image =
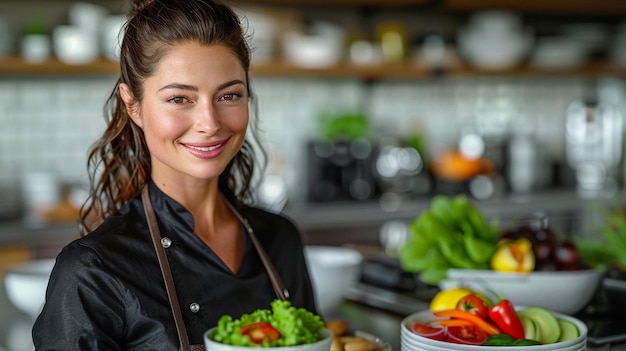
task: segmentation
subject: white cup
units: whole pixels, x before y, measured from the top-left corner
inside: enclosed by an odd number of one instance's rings
[[[45,34],[30,34],[25,36],[21,39],[20,46],[20,53],[22,58],[26,61],[32,63],[40,63],[46,61],[49,57],[51,53],[51,49],[50,40],[49,36]]]
[[[89,33],[76,26],[62,25],[55,28],[53,32],[53,40],[54,52],[59,60],[67,64],[83,64],[88,63],[97,59],[99,52],[98,44]]]

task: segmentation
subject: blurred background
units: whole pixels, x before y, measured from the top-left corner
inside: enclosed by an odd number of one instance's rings
[[[621,194],[625,181],[623,117],[626,109],[626,6],[618,1],[528,1],[521,5],[503,1],[356,0],[320,1],[257,0],[233,2],[250,34],[253,53],[252,84],[257,96],[262,142],[269,152],[269,164],[258,193],[259,204],[275,211],[284,211],[298,221],[310,242],[378,242],[382,226],[387,220],[413,218],[432,195],[466,193],[489,211],[519,213],[541,210],[564,216],[563,231],[581,228],[580,207],[589,201],[611,201]],[[11,243],[15,238],[48,236],[51,227],[74,236],[76,209],[84,199],[86,151],[103,130],[102,106],[117,78],[118,35],[128,3],[120,1],[2,1],[0,16],[0,224],[0,239]]]
[[[412,0],[371,0],[299,1],[257,0],[233,2],[250,34],[253,50],[252,84],[258,99],[262,142],[269,152],[269,167],[258,192],[259,204],[275,211],[284,211],[299,223],[309,244],[380,244],[398,231],[396,223],[415,217],[433,195],[466,193],[488,213],[505,219],[523,216],[539,211],[547,213],[561,232],[585,235],[593,217],[587,210],[589,203],[620,200],[625,181],[623,118],[626,107],[626,3],[617,0],[525,1],[522,5],[508,1]],[[27,247],[26,256],[54,257],[60,245],[75,237],[76,209],[84,198],[86,151],[103,130],[102,107],[116,80],[118,36],[128,4],[122,1],[0,0],[0,245]]]
[[[364,251],[383,248],[390,256],[407,237],[406,223],[417,216],[436,194],[467,194],[488,217],[499,218],[503,226],[525,217],[549,218],[551,228],[567,236],[594,236],[597,219],[590,207],[623,201],[626,173],[624,158],[624,115],[626,111],[626,2],[619,0],[527,0],[523,1],[483,0],[240,0],[232,2],[247,27],[254,52],[251,78],[257,99],[262,142],[269,152],[269,164],[258,191],[258,204],[274,211],[283,211],[301,227],[306,244],[359,246]],[[21,262],[55,257],[62,246],[78,236],[76,214],[85,197],[87,149],[103,130],[102,107],[118,77],[118,33],[125,20],[127,1],[0,0],[0,273]],[[28,349],[31,318],[15,312],[0,321],[0,349]]]

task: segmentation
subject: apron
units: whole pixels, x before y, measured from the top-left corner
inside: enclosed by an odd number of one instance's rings
[[[179,305],[177,296],[169,265],[165,251],[161,243],[162,239],[155,214],[152,205],[149,194],[149,186],[147,185],[142,188],[142,200],[153,244],[155,249],[167,292],[170,305],[174,318],[180,345],[179,351],[201,351],[205,350],[205,346],[201,344],[190,345],[181,310]],[[283,300],[287,300],[289,296],[288,292],[284,287],[282,282],[277,272],[266,253],[258,241],[250,225],[240,214],[229,201],[225,201],[238,219],[244,226],[268,274],[277,297]]]

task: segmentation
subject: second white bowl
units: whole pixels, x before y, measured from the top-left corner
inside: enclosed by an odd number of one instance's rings
[[[456,286],[466,286],[474,290],[480,291],[494,297],[500,296],[509,300],[515,305],[532,306],[539,306],[557,312],[568,314],[575,314],[584,308],[591,299],[599,286],[600,279],[603,274],[601,270],[592,269],[575,271],[539,271],[526,274],[516,273],[507,273],[488,270],[450,269],[447,272],[447,280],[440,282],[439,287],[445,289]]]

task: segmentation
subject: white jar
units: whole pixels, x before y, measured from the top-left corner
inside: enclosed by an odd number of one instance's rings
[[[29,34],[22,37],[20,44],[20,53],[23,60],[30,63],[40,63],[46,61],[50,57],[51,51],[50,39],[48,35],[44,34]]]

